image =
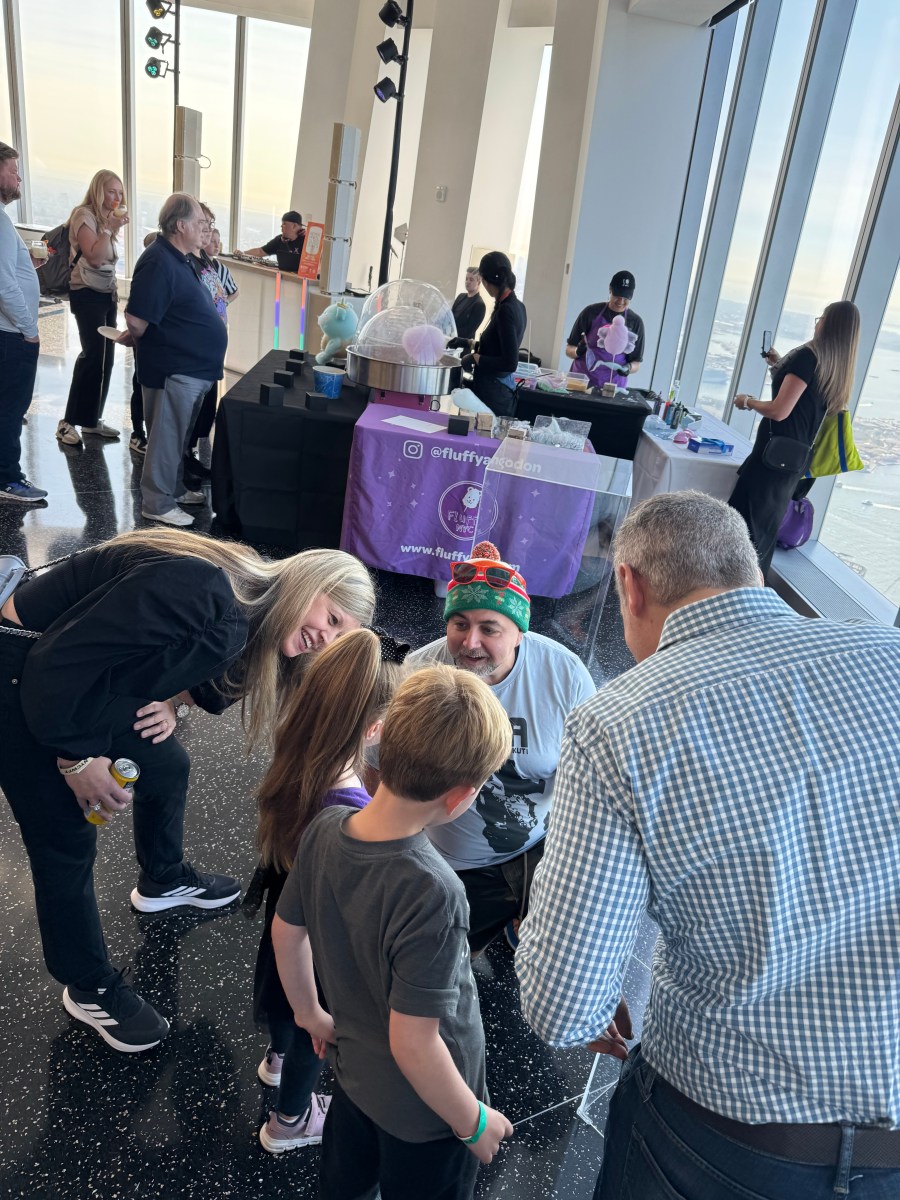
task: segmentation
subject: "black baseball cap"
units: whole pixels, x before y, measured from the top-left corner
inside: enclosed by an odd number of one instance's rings
[[[633,297],[635,289],[635,282],[633,274],[628,271],[620,271],[614,274],[609,284],[609,291],[614,295],[623,297],[629,299]]]
[[[293,222],[302,225],[303,223],[301,214],[295,210],[291,210],[283,214],[282,221]]]

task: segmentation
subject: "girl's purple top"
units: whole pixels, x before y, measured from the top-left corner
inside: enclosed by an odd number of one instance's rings
[[[346,787],[329,790],[324,796],[321,803],[321,809],[333,806],[348,806],[360,809],[364,808],[370,801],[371,797],[364,788]]]

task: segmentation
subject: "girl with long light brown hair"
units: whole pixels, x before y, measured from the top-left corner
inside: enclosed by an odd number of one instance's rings
[[[382,719],[401,676],[405,648],[386,636],[362,629],[343,636],[314,659],[283,713],[277,729],[273,760],[258,792],[260,869],[249,893],[266,891],[266,919],[257,959],[254,987],[254,1018],[269,1030],[269,1046],[257,1072],[262,1082],[279,1088],[278,1100],[260,1132],[260,1142],[271,1154],[319,1142],[329,1100],[314,1091],[322,1066],[308,1033],[296,1025],[278,975],[270,933],[276,906],[305,829],[322,809],[338,805],[362,809],[371,799],[362,782],[364,748],[377,740]]]

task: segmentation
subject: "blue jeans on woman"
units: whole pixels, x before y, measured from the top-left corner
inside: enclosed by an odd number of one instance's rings
[[[39,344],[26,341],[20,333],[0,330],[0,488],[25,479],[20,465],[22,420],[31,404],[38,364]]]
[[[593,1200],[893,1200],[900,1195],[900,1169],[851,1167],[854,1127],[846,1125],[838,1162],[830,1166],[807,1165],[759,1151],[714,1130],[686,1111],[668,1091],[660,1088],[658,1073],[645,1062],[638,1045],[631,1051],[610,1104],[603,1161]]]

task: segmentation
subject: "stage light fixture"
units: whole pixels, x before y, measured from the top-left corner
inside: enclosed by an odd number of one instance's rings
[[[165,77],[169,69],[169,63],[164,59],[160,59],[152,57],[147,60],[145,67],[145,72],[152,78],[160,78]]]
[[[174,6],[171,0],[146,0],[146,5],[151,15],[156,21],[165,18],[172,10]]]
[[[159,50],[172,40],[172,36],[162,31],[156,27],[152,27],[145,36],[145,42],[152,50]]]
[[[397,0],[388,0],[379,11],[379,18],[387,27],[392,27],[397,24],[405,25],[407,19]]]
[[[389,64],[394,61],[401,62],[402,56],[396,44],[392,38],[388,38],[377,46],[376,50],[380,58],[385,64]]]
[[[398,95],[396,86],[391,78],[385,77],[378,82],[374,87],[374,91],[379,100],[384,103]]]

